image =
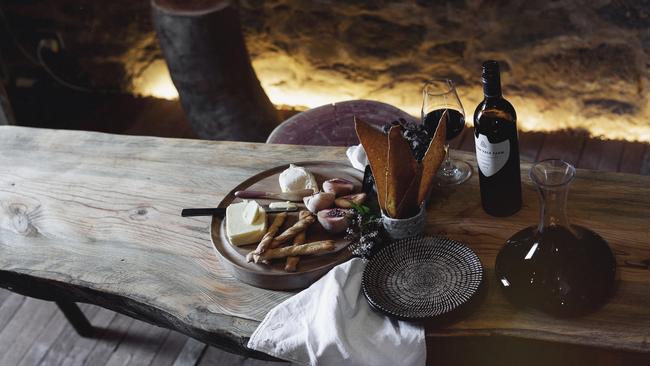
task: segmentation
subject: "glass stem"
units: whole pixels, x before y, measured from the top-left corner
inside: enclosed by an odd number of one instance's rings
[[[445,157],[444,161],[442,165],[443,174],[447,176],[453,175],[456,168],[453,164],[451,157],[451,150],[448,143],[445,143],[444,147],[445,153]]]

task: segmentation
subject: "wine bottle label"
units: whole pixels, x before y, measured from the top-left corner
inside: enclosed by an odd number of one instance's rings
[[[475,139],[476,154],[478,166],[482,174],[487,177],[493,176],[503,168],[508,160],[510,151],[510,141],[507,139],[495,144],[490,143],[486,135],[480,134]]]

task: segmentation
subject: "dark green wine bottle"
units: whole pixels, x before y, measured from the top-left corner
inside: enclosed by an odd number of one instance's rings
[[[474,128],[476,155],[478,166],[481,198],[482,206],[486,213],[495,216],[509,216],[517,212],[521,207],[522,203],[518,133],[516,123],[516,113],[514,107],[502,96],[501,87],[499,65],[497,61],[485,61],[483,65],[482,80],[484,95],[484,99],[477,107],[474,114]]]

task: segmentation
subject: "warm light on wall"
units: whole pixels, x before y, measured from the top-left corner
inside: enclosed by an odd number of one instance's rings
[[[178,93],[172,81],[166,64],[164,60],[157,60],[152,63],[137,77],[133,81],[133,87],[136,94],[144,96],[150,96],[164,99],[173,100],[178,99]]]
[[[381,101],[398,107],[415,116],[419,116],[421,101],[420,86],[416,81],[391,83],[391,88],[378,87],[381,83],[386,84],[385,80],[380,81],[354,82],[327,71],[314,70],[294,59],[284,56],[270,55],[266,58],[263,54],[252,62],[263,87],[272,103],[283,108],[306,109],[340,101],[356,99],[368,99]],[[585,117],[578,106],[571,101],[550,108],[539,98],[523,96],[507,96],[517,110],[519,129],[523,131],[555,131],[563,129],[587,129],[592,135],[610,139],[619,139],[650,142],[650,125],[634,123],[623,116],[616,118],[605,116],[595,116]],[[164,59],[153,63],[133,81],[135,94],[167,99],[178,99],[178,94],[172,82]],[[458,90],[465,109],[467,123],[471,126],[474,109],[482,97],[480,85],[473,87],[463,87]],[[644,109],[646,115],[650,115],[650,103]]]

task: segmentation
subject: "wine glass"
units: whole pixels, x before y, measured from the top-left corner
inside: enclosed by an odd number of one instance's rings
[[[425,83],[423,90],[422,121],[430,136],[433,136],[441,117],[446,110],[447,112],[447,128],[445,140],[445,147],[446,156],[441,168],[437,173],[438,181],[438,185],[443,186],[456,185],[465,182],[472,175],[472,170],[469,164],[463,161],[452,159],[450,152],[448,141],[458,136],[462,131],[465,126],[465,113],[455,87],[452,81],[448,79],[434,79]]]

